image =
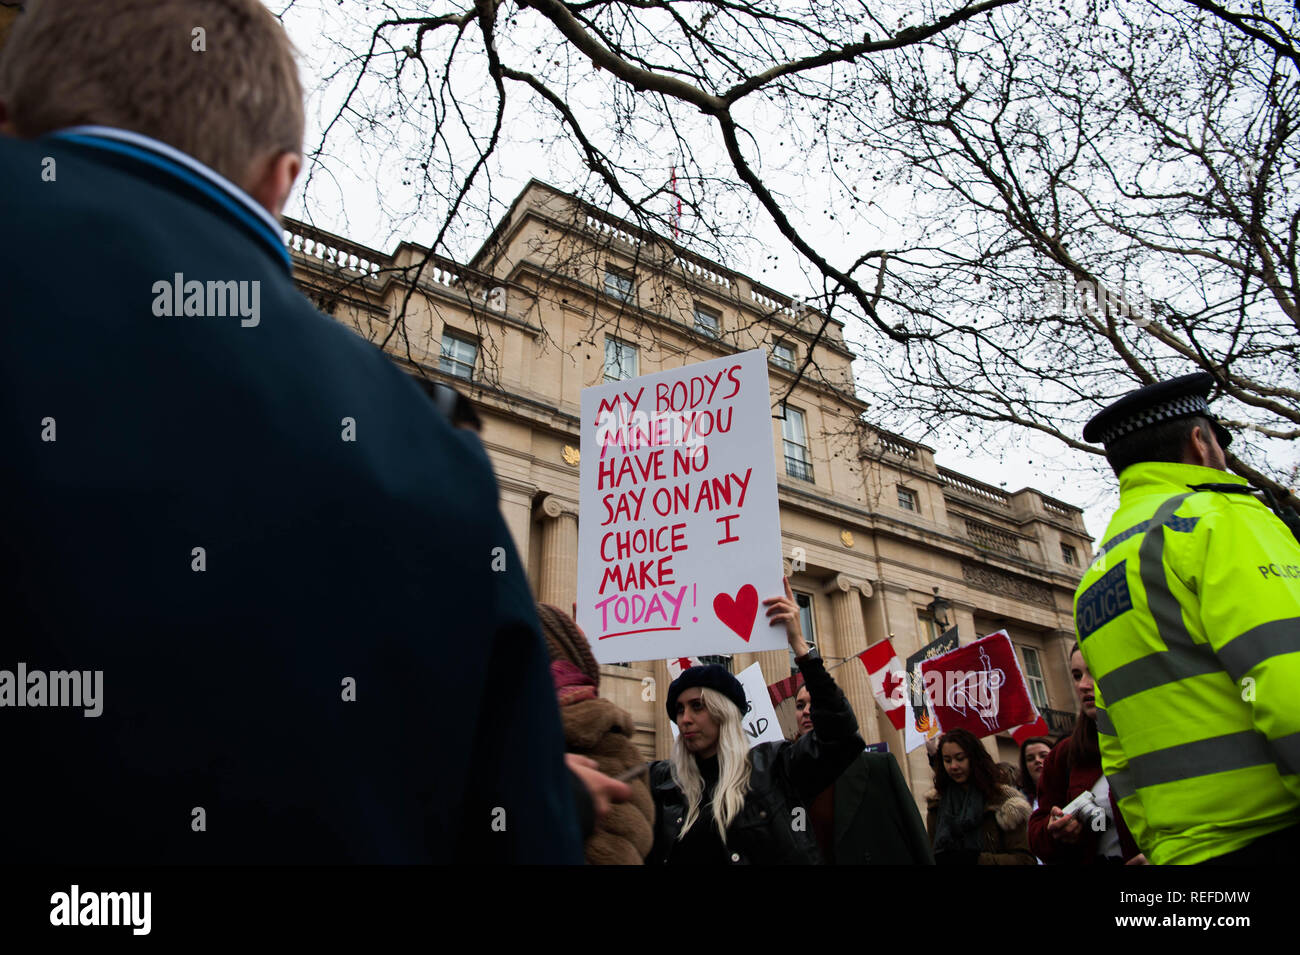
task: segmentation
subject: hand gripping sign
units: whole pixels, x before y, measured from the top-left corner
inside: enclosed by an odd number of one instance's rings
[[[787,645],[783,628],[770,626],[760,611],[760,599],[783,593],[772,417],[765,351],[754,351],[583,390],[581,399],[582,427],[577,615],[600,663],[780,649]]]

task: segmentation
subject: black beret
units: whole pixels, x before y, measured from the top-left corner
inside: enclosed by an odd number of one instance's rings
[[[1201,416],[1209,420],[1220,446],[1225,449],[1231,442],[1231,435],[1208,411],[1209,396],[1215,385],[1215,379],[1209,373],[1196,373],[1152,384],[1128,393],[1095,415],[1083,428],[1084,441],[1106,445],[1142,429],[1182,417]]]
[[[671,684],[668,691],[666,706],[670,721],[675,720],[677,699],[684,690],[695,687],[708,688],[721,692],[735,704],[742,715],[749,709],[746,693],[741,682],[718,663],[687,668]]]

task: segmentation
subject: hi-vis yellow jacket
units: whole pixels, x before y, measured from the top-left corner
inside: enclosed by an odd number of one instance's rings
[[[1153,864],[1196,863],[1239,849],[1265,834],[1300,822],[1300,545],[1279,519],[1252,495],[1211,491],[1193,492],[1189,484],[1246,484],[1241,478],[1213,469],[1181,464],[1143,463],[1126,468],[1120,479],[1120,507],[1109,524],[1100,551],[1084,575],[1075,596],[1075,621],[1081,650],[1095,681],[1102,766],[1136,841]]]

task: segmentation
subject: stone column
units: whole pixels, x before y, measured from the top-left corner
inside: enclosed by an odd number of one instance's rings
[[[553,605],[569,613],[576,598],[578,536],[577,531],[578,505],[555,495],[549,495],[541,501],[540,512],[542,517],[541,536],[541,555],[537,588],[539,601]]]
[[[855,581],[844,574],[837,574],[826,584],[825,591],[831,599],[836,662],[848,660],[832,672],[836,682],[844,691],[857,717],[861,733],[867,742],[877,742],[882,739],[877,718],[877,707],[865,667],[854,657],[867,648],[866,628],[861,607],[860,593],[870,596],[872,591],[871,585],[864,581]]]
[[[653,721],[655,737],[655,755],[657,759],[665,759],[670,756],[674,740],[669,724],[669,720],[665,706],[668,691],[671,681],[666,661],[656,660],[650,664],[655,682],[655,692],[653,696]]]
[[[761,658],[759,654],[755,653],[746,652],[733,654],[731,658],[731,665],[733,674],[738,676],[742,672],[756,662],[759,662]],[[760,607],[758,621],[755,626],[757,628],[763,620],[762,614],[764,608]]]
[[[889,638],[901,665],[904,658],[903,651],[891,628],[886,603],[885,585],[878,582],[873,586],[866,618],[866,624],[868,644],[873,645]],[[895,755],[906,776],[907,766],[906,754],[904,748],[905,737],[902,731],[894,729],[892,722],[880,712],[877,705],[877,715],[878,739],[888,743],[891,753]]]
[[[498,479],[501,512],[524,567],[529,567],[530,537],[533,507],[532,502],[538,489],[533,485],[514,480],[502,474],[501,466],[494,461],[494,466]],[[536,590],[536,580],[529,580]]]
[[[756,661],[760,663],[765,682],[770,684],[790,676],[788,649],[781,649],[754,654],[751,663]]]

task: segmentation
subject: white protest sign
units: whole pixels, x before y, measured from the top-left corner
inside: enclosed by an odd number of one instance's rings
[[[784,627],[770,627],[760,600],[784,594],[770,398],[765,351],[754,351],[582,390],[582,421],[577,619],[591,643],[596,660],[603,663],[782,649],[787,645]]]
[[[744,687],[750,710],[743,716],[742,725],[751,747],[766,742],[781,742],[785,739],[782,733],[775,709],[759,664],[755,663],[741,673],[737,677]]]
[[[736,677],[744,688],[750,709],[742,718],[742,727],[750,748],[765,742],[783,742],[785,739],[780,729],[779,722],[759,664],[755,663]],[[674,742],[679,734],[675,722],[670,722]]]

